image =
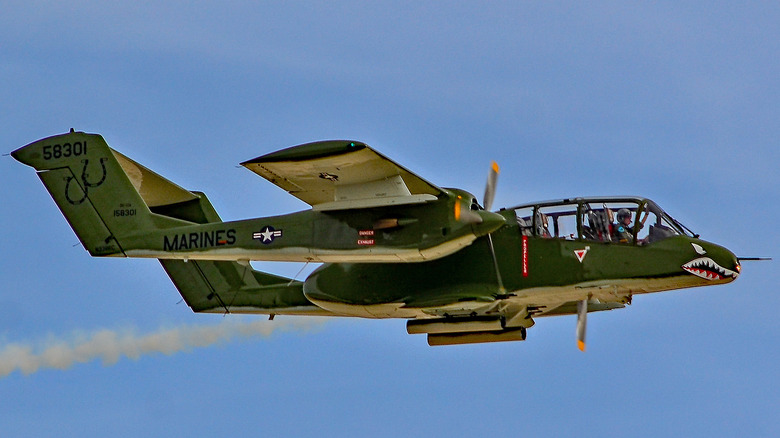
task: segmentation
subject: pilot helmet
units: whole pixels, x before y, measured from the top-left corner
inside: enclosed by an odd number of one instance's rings
[[[622,222],[627,218],[631,218],[631,211],[625,208],[623,208],[619,210],[617,214],[617,218],[618,222]]]

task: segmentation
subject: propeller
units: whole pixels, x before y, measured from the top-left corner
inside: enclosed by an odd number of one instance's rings
[[[467,205],[462,196],[458,196],[458,202],[455,203],[454,212],[454,216],[457,221],[468,224],[482,224],[485,220],[485,215],[471,209],[471,205]],[[494,200],[499,172],[499,167],[497,163],[493,161],[488,175],[483,202],[485,212],[490,212]],[[493,214],[489,214],[486,216],[493,216]]]
[[[494,160],[491,164],[491,168],[489,172],[484,196],[483,199],[484,209],[490,212],[492,205],[495,195],[498,177],[500,170],[498,165]]]
[[[485,229],[496,230],[492,228],[505,222],[503,216],[490,212],[496,192],[496,186],[498,182],[498,175],[499,171],[498,166],[494,160],[490,165],[490,170],[485,188],[485,195],[483,199],[484,210],[472,210],[472,205],[467,203],[463,197],[458,194],[458,200],[455,204],[454,216],[456,221],[465,224],[474,225],[485,224]]]
[[[498,176],[500,172],[498,164],[494,161],[492,161],[490,170],[488,175],[484,197],[483,198],[484,208],[487,212],[491,210],[496,191]],[[487,235],[490,250],[496,273],[497,281],[500,290],[502,294],[506,291],[505,290],[499,268],[491,234]]]
[[[505,224],[505,220],[504,216],[490,211],[495,195],[499,171],[499,165],[493,160],[488,175],[484,197],[484,210],[471,210],[472,205],[467,205],[463,197],[459,195],[454,207],[454,218],[461,223],[475,225],[480,225],[473,229],[476,235],[480,236],[487,235],[490,251],[492,258],[500,291],[503,294],[505,290],[499,269],[496,255],[491,235],[491,233]]]
[[[587,319],[587,308],[588,300],[587,298],[577,303],[577,309],[578,313],[576,331],[577,341],[577,345],[580,351],[584,352],[586,347],[585,342]]]

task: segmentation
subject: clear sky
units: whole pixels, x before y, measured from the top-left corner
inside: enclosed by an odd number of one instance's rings
[[[102,134],[114,148],[189,189],[205,191],[223,218],[238,219],[292,212],[307,206],[236,164],[281,148],[321,139],[347,138],[364,141],[437,185],[482,193],[490,159],[502,165],[495,207],[573,196],[634,194],[650,197],[705,239],[721,244],[741,256],[779,256],[780,5],[775,2],[295,2],[126,2],[9,1],[0,14],[0,152],[7,153],[37,139],[75,129]],[[575,348],[575,317],[540,318],[525,342],[429,348],[423,336],[407,336],[403,320],[333,319],[310,327],[172,353],[75,364],[70,369],[43,369],[27,375],[17,370],[0,379],[0,436],[435,436],[498,435],[611,436],[778,436],[780,407],[778,261],[745,264],[741,278],[729,285],[640,296],[626,309],[589,315],[587,353]],[[183,327],[222,326],[228,320],[249,323],[254,318],[192,314],[155,260],[90,259],[30,167],[0,156],[0,276],[0,351],[12,344],[39,350],[61,341],[74,342],[103,330],[144,335]],[[257,263],[256,268],[293,277],[301,267],[295,264]],[[290,317],[273,321],[286,328]]]

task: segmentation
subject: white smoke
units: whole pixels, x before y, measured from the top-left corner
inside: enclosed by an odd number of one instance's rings
[[[219,324],[204,326],[187,325],[139,335],[133,330],[120,331],[103,329],[89,334],[71,335],[70,339],[52,338],[43,343],[11,343],[0,348],[0,379],[18,370],[27,375],[43,369],[67,369],[77,363],[84,363],[100,358],[105,366],[115,364],[122,356],[136,360],[146,354],[159,353],[170,355],[179,352],[231,341],[237,338],[267,337],[277,330],[306,330],[322,323],[323,318],[308,318],[304,320],[286,321],[255,320],[250,322],[237,321],[231,318]]]

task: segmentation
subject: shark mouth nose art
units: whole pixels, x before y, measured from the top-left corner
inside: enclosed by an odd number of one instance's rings
[[[708,280],[718,280],[726,278],[735,278],[738,276],[737,272],[724,268],[708,257],[700,257],[682,265],[682,269],[689,273]]]

